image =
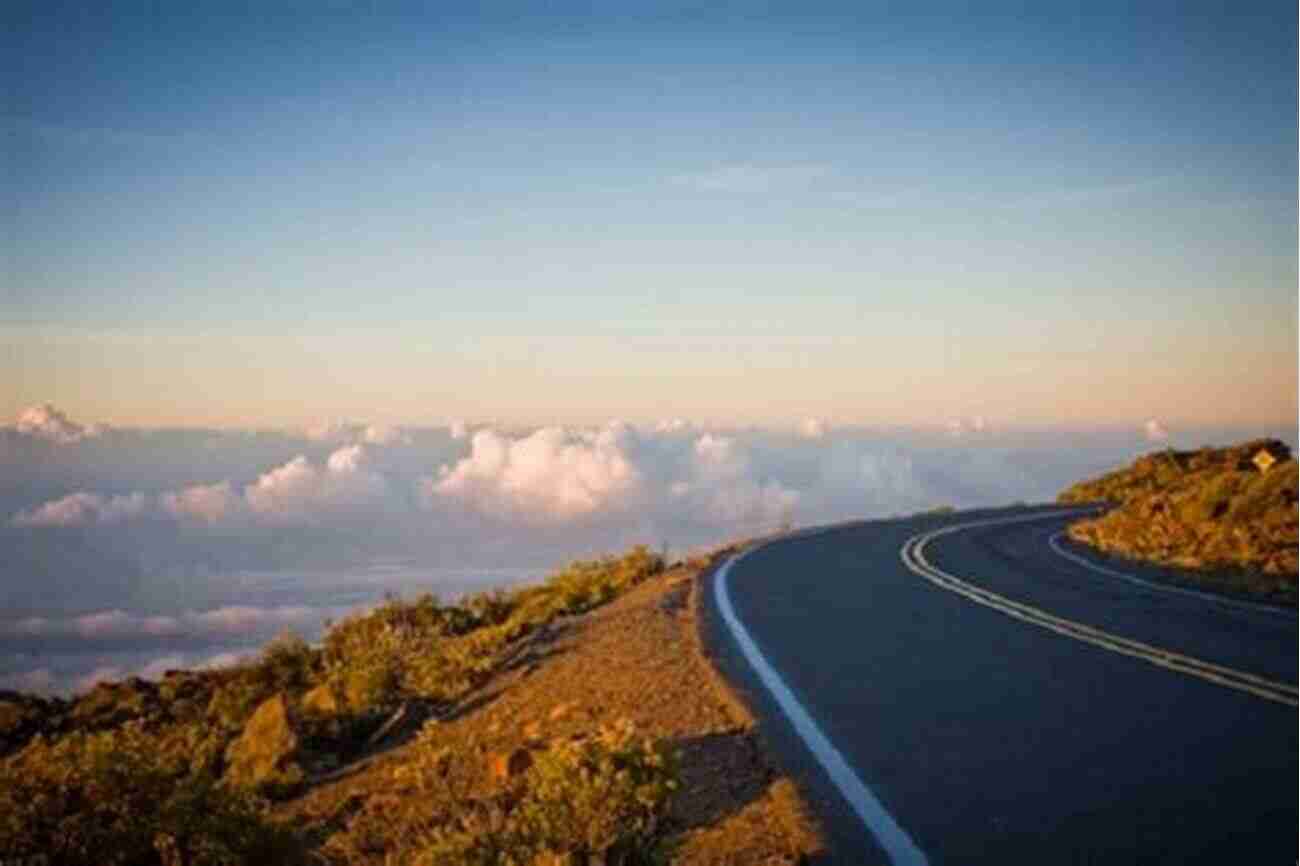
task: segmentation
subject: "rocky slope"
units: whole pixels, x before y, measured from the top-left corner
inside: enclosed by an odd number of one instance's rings
[[[796,787],[773,767],[745,708],[733,699],[706,659],[697,626],[697,595],[717,555],[672,567],[640,548],[622,557],[570,564],[539,586],[442,605],[431,599],[391,603],[336,625],[318,648],[287,637],[268,646],[258,660],[226,671],[170,672],[159,684],[140,680],[105,684],[71,701],[0,693],[0,860],[45,856],[58,863],[184,864],[289,863],[477,864],[800,863],[822,847]]]
[[[1074,523],[1068,532],[1072,538],[1108,553],[1186,569],[1192,578],[1209,585],[1292,603],[1296,600],[1298,466],[1287,445],[1277,440],[1252,440],[1229,447],[1183,451],[1165,450],[1144,455],[1129,466],[1070,487],[1059,495],[1062,503],[1104,502],[1114,506],[1099,517]]]

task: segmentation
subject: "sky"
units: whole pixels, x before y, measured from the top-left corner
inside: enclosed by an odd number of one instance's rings
[[[442,424],[455,418],[523,425],[641,422],[680,416],[720,424],[780,425],[811,416],[844,424],[937,427],[978,414],[1008,428],[1131,429],[1154,417],[1172,425],[1290,427],[1297,413],[1296,5],[1287,3],[406,4],[292,1],[281,3],[23,3],[7,6],[0,50],[9,86],[3,108],[5,261],[0,309],[0,418],[49,401],[72,415],[120,426],[273,428],[355,417],[390,424]]]
[[[410,4],[330,1],[150,3],[10,3],[2,14],[0,273],[0,686],[67,693],[105,678],[235,662],[285,626],[315,638],[325,623],[394,593],[457,593],[537,579],[564,561],[645,544],[677,554],[785,526],[1051,500],[1062,488],[1153,450],[1297,434],[1297,16],[1295,4],[543,3]]]

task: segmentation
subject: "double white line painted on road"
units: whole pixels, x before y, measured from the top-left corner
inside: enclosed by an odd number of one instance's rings
[[[904,565],[937,586],[1007,615],[1071,638],[1223,686],[1294,707],[1298,706],[1296,685],[1277,682],[1255,675],[1129,639],[1071,620],[1056,616],[1033,606],[1017,602],[967,582],[932,565],[925,557],[925,546],[935,538],[960,531],[987,526],[1059,518],[1060,512],[989,520],[952,525],[916,535],[907,540],[900,553]]]
[[[810,751],[853,810],[879,843],[894,866],[928,866],[927,858],[825,735],[782,678],[767,660],[734,611],[729,594],[728,581],[731,567],[747,554],[742,553],[727,560],[718,571],[714,581],[715,600],[721,616],[744,656]]]

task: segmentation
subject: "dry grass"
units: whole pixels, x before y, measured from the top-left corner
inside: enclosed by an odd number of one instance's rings
[[[456,759],[463,797],[493,797],[510,783],[494,776],[491,767],[521,749],[537,752],[559,744],[585,741],[625,724],[647,740],[662,744],[675,759],[678,785],[658,834],[663,858],[682,864],[798,863],[820,850],[821,841],[793,782],[778,775],[756,734],[753,719],[723,685],[705,657],[698,628],[695,597],[703,583],[701,568],[676,568],[644,582],[604,607],[559,619],[521,643],[501,670],[425,733]],[[278,808],[280,813],[322,839],[347,832],[356,815],[402,794],[402,767],[411,765],[421,744],[414,742],[398,747]],[[377,851],[373,860],[352,862],[384,862]]]

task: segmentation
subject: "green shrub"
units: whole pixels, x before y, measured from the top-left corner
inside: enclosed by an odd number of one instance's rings
[[[368,613],[347,618],[327,631],[321,655],[326,680],[351,712],[364,712],[413,695],[450,703],[483,682],[495,668],[502,650],[522,635],[560,615],[580,613],[610,601],[626,589],[664,570],[663,559],[641,545],[623,556],[573,562],[541,584],[509,593],[498,591],[470,596],[458,605],[442,605],[430,594],[408,602],[392,598]]]
[[[278,692],[298,697],[323,676],[323,662],[321,652],[313,648],[292,631],[285,631],[265,646],[257,660],[220,672],[216,676],[218,683],[208,704],[207,716],[217,724],[231,731],[238,730],[258,706]]]
[[[524,780],[524,795],[511,817],[518,839],[537,853],[600,854],[619,863],[647,862],[655,850],[655,835],[671,794],[677,786],[675,764],[662,746],[637,738],[630,723],[602,729],[595,738],[583,742],[563,741],[540,754]]]
[[[297,863],[299,849],[290,832],[264,819],[261,800],[219,786],[210,773],[193,771],[194,756],[188,753],[195,731],[152,733],[134,721],[112,731],[67,735],[54,744],[39,738],[0,765],[0,859],[18,860],[40,854],[59,864],[91,864],[219,866],[259,862]]]
[[[641,544],[622,557],[574,562],[549,579],[545,587],[553,593],[552,611],[560,613],[579,613],[607,602],[631,586],[663,571],[664,559]]]
[[[638,737],[630,722],[603,728],[588,740],[562,741],[534,753],[533,766],[500,788],[472,793],[482,770],[472,750],[448,748],[435,725],[426,728],[398,775],[405,788],[399,795],[372,798],[325,847],[326,856],[341,863],[369,859],[406,866],[486,866],[490,864],[587,863],[598,857],[612,863],[647,864],[662,862],[662,826],[671,795],[678,785],[676,763],[663,746]]]

